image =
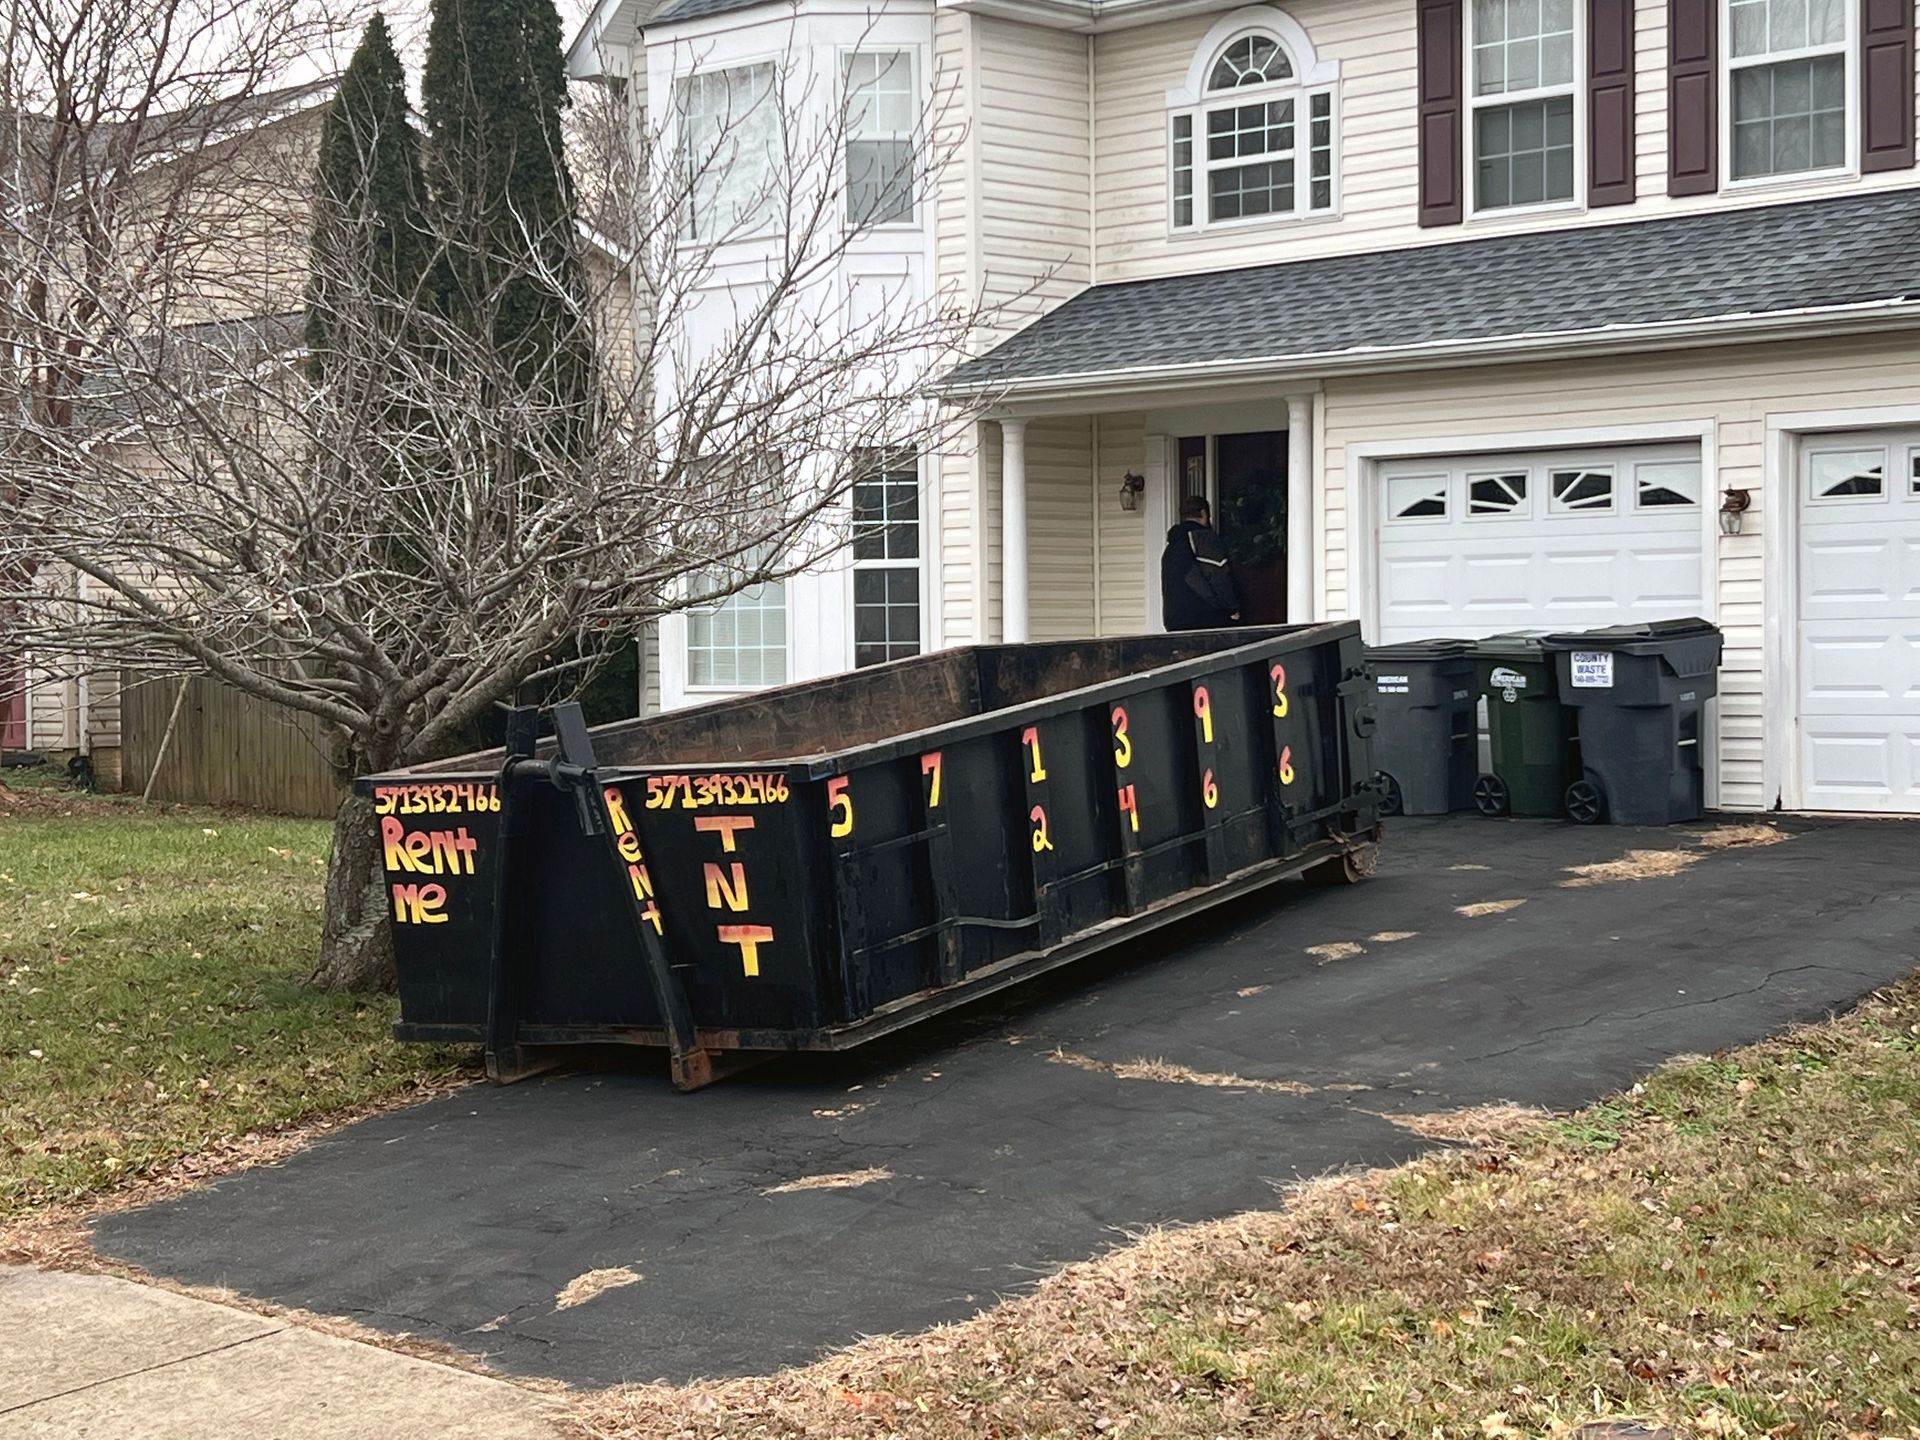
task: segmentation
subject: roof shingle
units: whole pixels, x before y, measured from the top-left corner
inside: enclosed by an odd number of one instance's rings
[[[1521,336],[1579,335],[1614,327],[1920,298],[1920,188],[1481,239],[1091,287],[946,378],[959,388],[1235,361],[1328,357],[1352,352]]]

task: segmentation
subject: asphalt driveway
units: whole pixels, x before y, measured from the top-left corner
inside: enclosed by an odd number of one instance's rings
[[[1430,1144],[1387,1118],[1505,1100],[1563,1108],[1585,1103],[1674,1054],[1717,1050],[1836,1008],[1920,965],[1920,823],[1788,820],[1786,843],[1709,851],[1676,874],[1568,887],[1569,868],[1644,850],[1699,849],[1684,832],[1459,819],[1396,824],[1380,876],[1358,887],[1321,891],[1290,883],[1207,920],[852,1055],[774,1064],[694,1096],[676,1095],[656,1068],[575,1075],[461,1094],[347,1128],[282,1164],[96,1226],[98,1248],[167,1275],[444,1340],[481,1354],[498,1368],[587,1384],[772,1370],[875,1333],[955,1320],[1146,1224],[1199,1220],[1273,1202],[1275,1184],[1345,1166],[1393,1163]],[[557,1295],[585,1272],[626,1268],[641,1278],[564,1308]],[[830,1175],[864,1183],[791,1188]]]

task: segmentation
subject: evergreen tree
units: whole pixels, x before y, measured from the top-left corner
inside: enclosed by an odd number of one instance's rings
[[[317,379],[326,374],[329,358],[348,342],[340,330],[344,311],[352,311],[356,325],[391,317],[379,333],[396,336],[408,310],[419,302],[433,244],[425,211],[419,139],[410,122],[404,74],[383,15],[371,18],[323,121],[316,172],[314,225],[306,323],[309,373]]]
[[[446,318],[489,346],[521,384],[564,413],[587,404],[592,385],[591,339],[584,321],[586,287],[575,235],[575,195],[563,152],[562,113],[568,99],[560,23],[553,0],[434,0],[422,94],[429,141],[430,181],[445,255],[434,281]]]

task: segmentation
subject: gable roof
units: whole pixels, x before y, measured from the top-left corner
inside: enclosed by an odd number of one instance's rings
[[[75,404],[75,429],[92,436],[111,437],[159,414],[172,412],[177,397],[202,395],[256,373],[263,364],[297,359],[304,351],[304,313],[284,312],[196,323],[140,337],[94,359],[85,372]]]
[[[793,0],[671,0],[647,23],[656,24],[702,18],[762,6],[780,6],[791,9]]]
[[[1573,343],[1641,327],[1773,317],[1920,301],[1920,189],[1911,189],[1472,240],[1091,287],[992,350],[951,370],[944,385],[952,390],[1085,383],[1205,367],[1306,367],[1465,344],[1485,353],[1540,343]]]

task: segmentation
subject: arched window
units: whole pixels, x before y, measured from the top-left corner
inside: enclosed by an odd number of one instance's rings
[[[1235,12],[1213,28],[1195,56],[1187,88],[1170,93],[1171,224],[1177,232],[1331,212],[1336,206],[1335,101],[1338,68],[1318,61],[1303,29],[1283,12],[1264,6]]]

